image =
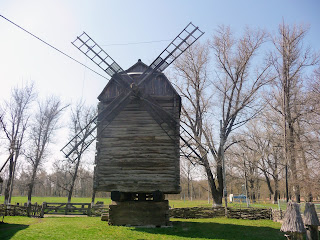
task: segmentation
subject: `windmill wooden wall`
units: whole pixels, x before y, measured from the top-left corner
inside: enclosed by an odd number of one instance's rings
[[[179,122],[181,103],[181,99],[163,73],[156,73],[151,79],[144,82],[143,87],[146,93],[150,94],[164,109],[174,115],[177,122],[173,128],[168,126],[166,123],[159,125],[147,110],[143,102],[137,98],[133,99],[113,120],[108,126],[102,121],[97,130],[97,150],[95,164],[94,188],[98,191],[113,191],[143,193],[150,193],[157,190],[167,193],[180,193],[179,130]],[[116,83],[111,79],[98,98],[100,102],[98,106],[99,111],[103,110],[119,93]],[[126,71],[136,81],[140,75],[147,67],[143,62],[139,61]]]

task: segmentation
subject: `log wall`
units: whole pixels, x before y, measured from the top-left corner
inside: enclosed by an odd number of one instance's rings
[[[141,87],[145,94],[150,94],[156,102],[168,112],[173,115],[177,123],[175,126],[171,127],[164,122],[159,125],[159,119],[155,120],[155,117],[145,105],[145,100],[133,97],[123,110],[110,122],[101,119],[97,130],[98,134],[96,149],[94,187],[97,191],[111,191],[145,193],[150,193],[158,190],[164,193],[180,193],[180,162],[179,139],[180,96],[176,94],[170,83],[163,74],[156,74],[154,78],[147,82]],[[99,112],[103,111],[120,93],[115,83],[110,83],[99,96],[100,102],[98,106]],[[143,70],[141,63],[137,66],[139,70]],[[134,68],[130,70],[135,72]]]

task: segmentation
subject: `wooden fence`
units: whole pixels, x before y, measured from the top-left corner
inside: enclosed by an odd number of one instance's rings
[[[39,204],[35,203],[28,207],[26,203],[22,204],[8,205],[0,204],[0,216],[23,216],[40,217],[44,217],[44,214],[48,214],[71,215],[78,215],[97,216],[101,216],[101,214],[108,211],[108,205],[99,204],[91,206],[91,203],[51,203],[43,202],[43,204]],[[28,213],[29,210],[29,215]]]
[[[41,215],[43,218],[44,214],[50,214],[69,215],[86,215],[91,216],[91,204],[89,203],[53,203],[43,202],[42,207],[42,211]]]

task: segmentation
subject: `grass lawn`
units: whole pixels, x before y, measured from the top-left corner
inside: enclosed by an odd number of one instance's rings
[[[284,239],[283,233],[279,231],[280,227],[280,223],[275,223],[270,220],[243,220],[222,218],[206,219],[171,219],[173,223],[173,227],[169,228],[144,228],[108,226],[106,222],[101,221],[99,217],[51,217],[39,219],[40,218],[14,217],[5,217],[4,224],[0,224],[0,239],[75,239],[134,239],[197,239],[224,239],[228,240],[233,239],[244,239],[248,240],[255,239],[270,239],[274,240],[279,239]]]
[[[209,204],[207,200],[196,200],[192,201],[188,200],[189,201],[177,200],[169,200],[169,204],[170,206],[175,208],[190,207],[212,207],[212,202],[210,203]],[[36,203],[41,204],[43,203],[41,202],[49,202],[53,203],[58,202],[66,203],[67,201],[67,197],[38,197],[34,196],[36,197],[32,197],[32,203],[38,202]],[[252,207],[265,208],[278,208],[278,204],[262,203],[257,203],[249,205]],[[27,201],[27,197],[25,196],[19,197],[21,196],[14,196],[12,199],[12,204],[19,203],[26,203]],[[72,200],[73,203],[89,203],[91,202],[91,198],[87,198],[73,197]],[[105,206],[111,203],[111,199],[109,198],[97,198],[96,197],[95,202],[100,201],[104,202]],[[229,203],[228,206],[230,207],[234,207],[239,208],[241,204],[241,207],[246,207],[246,203]],[[4,196],[0,196],[0,203],[4,203]]]

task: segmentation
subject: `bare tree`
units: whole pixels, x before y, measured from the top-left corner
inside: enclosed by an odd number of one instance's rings
[[[255,151],[256,150],[250,147],[249,141],[239,141],[239,144],[236,144],[230,147],[228,157],[233,166],[236,170],[233,178],[237,178],[238,175],[244,182],[241,183],[242,193],[243,195],[245,193],[248,198],[255,202],[258,196],[258,190],[260,187],[260,181],[261,175],[259,169],[260,154]],[[247,205],[249,202],[247,200]]]
[[[242,154],[246,154],[252,152],[255,154],[257,162],[256,161],[256,166],[264,176],[269,190],[270,196],[273,196],[273,202],[277,203],[279,195],[279,174],[281,169],[280,166],[280,160],[282,156],[280,149],[281,145],[281,139],[277,132],[278,128],[276,124],[270,120],[269,116],[266,118],[260,118],[260,121],[255,120],[248,125],[248,129],[242,134],[243,138],[240,145],[247,150]],[[263,115],[270,115],[266,111]],[[271,182],[275,185],[273,187]]]
[[[297,202],[300,202],[300,187],[298,178],[297,161],[297,145],[295,135],[295,126],[297,119],[302,115],[295,110],[296,105],[297,107],[299,96],[299,91],[301,91],[301,83],[304,68],[315,65],[319,60],[319,56],[313,53],[310,47],[306,47],[303,45],[303,41],[308,30],[308,27],[302,25],[298,26],[296,25],[290,26],[283,23],[279,25],[279,33],[275,36],[272,39],[275,50],[271,55],[271,62],[277,74],[276,85],[278,87],[281,101],[281,109],[276,109],[283,117],[284,154],[286,159],[286,162],[290,167],[293,184],[293,191]]]
[[[15,176],[15,171],[17,163],[21,148],[24,142],[24,135],[29,123],[30,113],[29,109],[36,96],[34,89],[34,85],[31,83],[21,87],[17,87],[13,88],[10,101],[6,102],[3,109],[3,113],[0,117],[0,124],[6,136],[8,144],[9,157],[7,161],[9,162],[9,171],[8,178],[5,190],[5,204],[10,204],[13,188],[13,184]]]
[[[226,146],[230,133],[244,124],[256,116],[260,109],[256,103],[257,92],[271,80],[270,71],[270,64],[262,64],[263,67],[252,70],[251,63],[254,56],[264,41],[266,36],[265,32],[259,31],[252,31],[247,29],[242,37],[238,41],[234,38],[229,27],[220,26],[210,46],[214,54],[217,66],[216,75],[216,79],[213,83],[214,87],[219,93],[218,97],[221,104],[215,103],[215,107],[219,107],[221,114],[220,141],[214,141],[213,123],[211,119],[218,118],[210,116],[209,111],[216,113],[217,111],[210,102],[212,96],[209,94],[212,89],[208,80],[208,73],[209,53],[208,44],[198,45],[189,49],[175,64],[176,73],[184,83],[177,86],[184,101],[184,107],[182,107],[183,121],[191,130],[195,139],[203,145],[208,146],[214,158],[214,164],[209,163],[211,162],[203,148],[199,148],[202,157],[198,163],[204,167],[207,175],[213,199],[216,205],[221,205],[222,201],[224,184],[223,171],[223,158],[225,150],[236,142],[232,142]],[[215,172],[211,167],[215,165]]]
[[[55,196],[68,196],[69,194],[70,184],[72,180],[72,177],[69,172],[69,166],[60,160],[56,160],[54,164],[54,170],[48,177],[51,185],[52,195]],[[84,166],[78,168],[76,181],[74,182],[73,191],[73,196],[82,197],[89,197],[92,195],[93,177],[93,172],[84,168]]]
[[[207,96],[206,89],[209,84],[207,71],[207,67],[209,62],[209,49],[207,44],[195,44],[186,51],[183,56],[178,59],[175,63],[175,73],[177,77],[176,81],[180,84],[176,84],[183,101],[182,110],[182,122],[190,129],[195,140],[199,143],[205,144],[202,139],[204,130],[203,125],[205,121],[205,115],[208,110],[210,96]],[[203,157],[192,164],[199,164],[203,166],[208,177],[209,186],[214,186],[215,184],[209,161],[203,148],[199,148],[200,153]]]
[[[91,129],[91,125],[93,124],[92,119],[96,115],[96,111],[94,107],[86,106],[84,102],[80,101],[75,107],[75,108],[71,110],[71,124],[70,128],[72,136],[75,136],[80,131],[84,129],[81,133],[81,135],[74,139],[73,145],[78,145],[78,141],[88,134]],[[70,203],[76,179],[77,179],[78,171],[82,158],[88,148],[84,141],[76,149],[73,153],[76,157],[68,158],[66,163],[69,167],[68,173],[71,177],[71,181],[67,183],[69,185],[67,190],[68,192],[68,203]],[[70,159],[77,159],[74,161]]]
[[[195,169],[195,165],[187,159],[186,158],[182,158],[180,162],[180,166],[181,172],[180,171],[181,176],[181,180],[185,180],[187,184],[187,195],[188,199],[192,198],[190,188],[191,190],[193,178],[193,173]]]
[[[30,181],[28,185],[28,206],[31,202],[32,193],[37,173],[39,167],[47,156],[46,154],[48,149],[48,146],[52,141],[53,136],[58,126],[57,124],[60,116],[62,112],[66,107],[62,105],[61,101],[55,97],[49,97],[43,102],[38,102],[38,109],[35,114],[31,127],[30,137],[30,144],[25,154],[27,161],[31,164],[32,170]]]
[[[270,64],[266,64],[262,63],[260,67],[253,70],[252,62],[260,47],[264,43],[266,35],[265,32],[258,30],[254,31],[247,28],[242,37],[237,40],[233,35],[229,27],[220,26],[210,45],[213,51],[217,65],[216,78],[214,85],[219,94],[220,107],[221,115],[220,134],[219,144],[214,143],[213,134],[207,134],[212,132],[212,128],[204,131],[204,135],[217,164],[217,173],[218,187],[211,190],[216,193],[216,202],[221,204],[223,193],[223,170],[224,152],[237,141],[227,142],[230,135],[234,130],[242,126],[255,117],[260,112],[261,108],[257,103],[257,94],[260,89],[272,80],[270,73]]]

